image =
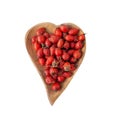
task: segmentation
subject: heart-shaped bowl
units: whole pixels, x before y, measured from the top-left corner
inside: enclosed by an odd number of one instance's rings
[[[41,77],[46,88],[46,93],[47,91],[48,98],[52,106],[56,100],[65,89],[69,83],[72,79],[74,75],[77,71],[82,62],[83,59],[85,54],[86,48],[86,40],[84,41],[84,45],[81,51],[82,52],[82,56],[77,63],[77,67],[78,66],[74,72],[73,72],[72,76],[66,79],[62,84],[62,88],[58,91],[52,91],[50,87],[50,86],[45,83],[44,70],[42,66],[38,63],[38,59],[37,58],[36,53],[33,48],[33,46],[31,42],[31,38],[36,34],[36,30],[42,27],[45,27],[49,33],[53,33],[58,26],[59,28],[59,25],[56,25],[52,23],[46,22],[45,23],[41,23],[34,26],[28,30],[25,37],[25,41],[26,47],[32,61],[37,69],[39,74]],[[65,23],[63,24],[68,25],[72,27],[77,28],[79,29],[79,33],[77,34],[81,35],[84,34],[84,33],[81,28],[76,25],[72,23]]]

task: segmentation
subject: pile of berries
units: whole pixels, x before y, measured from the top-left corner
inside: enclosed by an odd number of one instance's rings
[[[61,89],[62,85],[63,82],[72,75],[74,71],[77,67],[77,63],[80,58],[81,58],[82,54],[82,53],[81,49],[83,48],[85,39],[85,34],[79,34],[80,32],[80,30],[71,26],[64,24],[61,25],[55,29],[54,33],[49,33],[47,30],[47,28],[42,27],[36,30],[36,34],[31,38],[31,40],[33,47],[36,52],[37,58],[40,65],[43,69],[45,79],[45,83],[50,86],[51,86],[51,90],[56,91]]]

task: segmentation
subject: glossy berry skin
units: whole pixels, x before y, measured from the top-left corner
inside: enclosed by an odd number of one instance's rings
[[[46,39],[45,41],[45,45],[48,49],[52,44],[49,40],[50,39]]]
[[[41,44],[45,42],[45,37],[43,35],[39,35],[37,39],[38,39],[38,43]]]
[[[75,47],[75,43],[73,42],[70,43],[70,48],[74,48]]]
[[[60,87],[60,83],[56,82],[52,84],[52,90],[55,91],[56,91],[60,90],[61,86]]]
[[[77,59],[79,59],[81,56],[81,52],[79,50],[75,50],[73,54],[73,57]]]
[[[66,71],[70,71],[70,68],[71,66],[69,62],[65,62],[63,66],[65,72]]]
[[[55,35],[61,37],[62,37],[62,33],[60,29],[58,28],[56,28],[55,31]]]
[[[70,58],[70,63],[76,63],[77,61],[77,59],[73,57]]]
[[[45,76],[49,76],[50,74],[50,73],[49,69],[45,69],[44,72]]]
[[[68,33],[71,35],[77,35],[79,31],[79,29],[75,28],[71,28],[73,29],[70,29]]]
[[[64,61],[69,60],[69,56],[70,57],[68,53],[64,52],[62,56],[63,60],[66,60]]]
[[[45,36],[45,38],[49,38],[50,36],[48,32],[44,32],[43,36]]]
[[[67,25],[61,25],[60,28],[61,31],[66,33],[67,31],[68,33],[69,29]]]
[[[63,82],[65,80],[65,76],[64,78],[61,74],[61,76],[58,76],[57,79],[58,82]]]
[[[45,81],[48,85],[49,84],[55,83],[55,80],[50,76],[46,76]]]
[[[67,41],[73,41],[74,40],[74,36],[70,35],[66,35],[65,38]]]
[[[52,46],[50,48],[50,55],[53,55],[51,56],[55,55],[55,48],[56,47]]]
[[[83,41],[85,40],[85,34],[81,34],[83,35],[78,36],[78,40]]]
[[[60,48],[56,48],[55,51],[55,55],[57,56],[61,56],[62,54],[62,50]]]
[[[41,66],[45,65],[45,58],[39,58],[38,60],[40,65],[43,65]]]
[[[46,65],[51,65],[54,60],[54,57],[53,56],[49,56],[46,61]]]
[[[36,41],[33,45],[35,51],[36,51],[41,47],[39,43],[37,42]]]
[[[75,45],[75,49],[81,49],[83,46],[82,42],[80,41],[78,41]]]
[[[63,72],[63,76],[66,78],[68,78],[72,75],[71,72]]]
[[[36,54],[37,54],[37,57],[40,58],[44,56],[43,51],[43,49],[41,48],[39,48]]]
[[[39,28],[36,32],[37,35],[42,35],[46,30],[46,28],[42,27],[43,28]]]
[[[52,68],[51,66],[50,70],[50,74],[53,75],[58,74],[58,69],[56,68]]]
[[[43,54],[46,56],[49,56],[50,54],[50,50],[48,48],[44,48],[43,50]]]
[[[57,43],[57,47],[60,48],[62,48],[64,43],[64,40],[63,39],[59,39]]]
[[[70,45],[69,42],[65,41],[64,46],[63,44],[63,48],[68,49],[69,49]]]
[[[57,43],[59,39],[59,37],[54,35],[50,35],[52,36],[48,39],[53,43]]]
[[[33,36],[32,39],[32,43],[33,45],[36,41],[37,43],[37,36]]]
[[[72,56],[74,52],[74,49],[70,49],[68,52],[69,55]]]

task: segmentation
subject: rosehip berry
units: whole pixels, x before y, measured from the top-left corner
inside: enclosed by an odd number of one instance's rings
[[[45,46],[47,47],[49,47],[53,44],[48,40],[50,39],[46,39],[45,42]]]
[[[39,43],[37,42],[36,41],[33,45],[33,46],[36,51],[41,47]]]
[[[62,56],[63,60],[66,60],[64,61],[69,60],[69,56],[70,57],[68,53],[64,52]]]
[[[56,68],[50,68],[50,74],[53,75],[58,74],[58,69]]]
[[[57,43],[59,39],[59,37],[54,35],[51,35],[49,39],[52,43]]]
[[[69,27],[66,25],[61,25],[60,28],[61,31],[64,32],[68,32],[69,31]]]
[[[63,66],[65,72],[66,71],[70,71],[71,66],[69,62],[65,62]]]
[[[59,83],[57,82],[56,82],[52,84],[52,90],[55,91],[61,90],[60,89],[61,87]]]
[[[68,53],[71,57],[73,55],[74,51],[75,50],[71,49],[69,51],[68,49]]]
[[[81,49],[83,46],[82,42],[80,41],[78,41],[75,45],[75,49]]]
[[[74,71],[76,68],[74,64],[71,64],[70,69],[72,71]]]
[[[75,28],[71,28],[68,33],[71,35],[77,35],[79,31],[79,29]]]
[[[49,56],[50,54],[50,50],[48,48],[44,48],[43,51],[43,52],[45,56]]]
[[[45,76],[49,76],[50,74],[49,69],[45,69],[44,72]]]
[[[66,78],[68,78],[72,75],[71,72],[63,72],[63,76]]]
[[[45,37],[43,35],[39,35],[38,38],[38,43],[41,44],[45,42]]]
[[[53,56],[49,56],[46,61],[46,65],[51,65],[54,60],[54,57]]]
[[[46,30],[43,26],[42,28],[39,28],[36,32],[37,35],[39,35],[43,34]]]
[[[65,39],[68,41],[73,41],[74,40],[74,36],[70,35],[66,35]]]
[[[57,56],[61,56],[62,54],[62,50],[60,48],[56,48],[55,51],[55,55]]]
[[[74,48],[75,47],[75,43],[73,42],[71,42],[70,45],[71,48]]]
[[[62,48],[64,43],[64,40],[63,39],[59,39],[57,43],[57,47],[60,48]]]
[[[55,48],[56,47],[52,46],[50,48],[50,55],[53,55],[51,56],[55,55]]]
[[[50,76],[46,76],[45,81],[48,85],[49,84],[55,83],[55,80]]]
[[[79,59],[81,56],[82,55],[80,51],[79,50],[75,50],[73,54],[73,57],[77,59]]]
[[[41,66],[45,65],[45,58],[39,58],[38,60],[40,65],[43,65]]]
[[[78,40],[83,41],[85,40],[85,34],[81,34],[83,35],[78,36]]]
[[[37,36],[33,36],[32,39],[32,40],[33,45],[36,41],[37,43]]]
[[[62,46],[66,49],[69,49],[70,46],[69,42],[65,41],[64,45]]]
[[[43,51],[42,47],[41,49],[40,47],[37,52],[37,57],[39,58],[44,56]]]
[[[58,28],[56,28],[55,31],[55,35],[61,37],[62,37],[62,33],[60,29]]]
[[[44,32],[44,34],[43,35],[47,38],[51,37],[50,36],[48,32]]]
[[[71,57],[70,62],[73,63],[77,62],[77,59],[73,57]]]
[[[66,78],[62,76],[58,76],[57,79],[58,82],[63,82],[65,79]]]

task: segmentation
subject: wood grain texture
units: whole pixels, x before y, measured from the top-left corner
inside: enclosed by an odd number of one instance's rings
[[[69,83],[72,79],[72,78],[77,71],[77,70],[81,64],[85,54],[86,48],[86,42],[85,40],[84,47],[82,49],[82,56],[78,62],[77,64],[78,66],[76,70],[75,70],[73,75],[69,78],[65,80],[62,84],[62,88],[58,91],[52,91],[49,85],[46,85],[45,80],[45,78],[43,74],[43,67],[41,66],[40,65],[38,62],[36,55],[36,53],[33,48],[31,41],[32,36],[34,36],[36,32],[37,29],[41,27],[44,27],[48,29],[46,30],[50,33],[53,33],[56,28],[57,26],[58,28],[58,26],[52,23],[47,22],[45,23],[41,23],[34,26],[28,30],[25,37],[25,41],[26,47],[31,59],[33,62],[38,71],[38,72],[41,77],[46,88],[46,90],[48,97],[49,100],[51,105],[53,105],[56,100],[61,94],[65,89]],[[72,26],[76,28],[79,28],[80,30],[79,34],[84,34],[84,33],[81,28],[72,23],[63,23],[71,26]]]

